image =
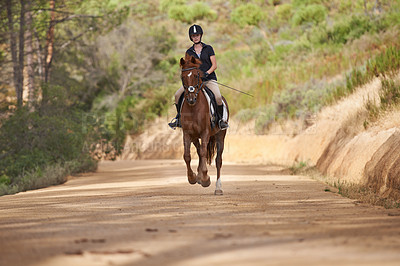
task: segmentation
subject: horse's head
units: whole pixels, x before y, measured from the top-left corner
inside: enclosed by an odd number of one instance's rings
[[[186,55],[185,58],[181,58],[180,62],[181,70],[181,76],[182,82],[185,92],[185,96],[187,101],[189,105],[195,105],[196,103],[197,97],[202,87],[203,83],[202,79],[203,73],[199,68],[201,61],[192,56]]]

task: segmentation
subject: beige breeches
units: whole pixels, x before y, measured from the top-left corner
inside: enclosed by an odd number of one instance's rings
[[[216,99],[217,105],[222,105],[222,97],[219,88],[218,84],[212,80],[208,80],[210,81],[205,81],[204,84],[206,86],[214,93]],[[180,88],[179,88],[175,94],[175,103],[178,104],[179,99],[181,95],[184,91],[184,88],[182,87]]]

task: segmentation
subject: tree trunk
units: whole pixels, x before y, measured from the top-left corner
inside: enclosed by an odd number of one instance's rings
[[[35,36],[35,43],[37,54],[36,59],[37,57],[38,71],[38,72],[41,82],[44,82],[44,72],[45,67],[43,61],[44,58],[43,53],[43,49],[40,43],[40,39],[38,34],[36,30],[33,27],[32,29]]]
[[[34,76],[33,55],[33,51],[32,24],[32,20],[31,3],[29,0],[27,4],[26,21],[26,26],[27,28],[26,33],[26,37],[27,67],[28,83],[27,81],[28,93],[28,104],[31,110],[33,111],[33,107],[36,101],[36,93],[34,83]]]
[[[19,107],[19,100],[18,98],[20,85],[19,87],[19,71],[20,69],[18,65],[17,44],[17,40],[16,35],[14,29],[14,24],[12,10],[12,0],[7,0],[6,3],[7,14],[8,20],[8,24],[10,35],[10,44],[11,54],[13,66],[13,81],[17,97],[17,103]]]
[[[45,62],[45,80],[46,84],[49,80],[50,76],[50,69],[53,56],[54,48],[54,37],[55,17],[55,10],[54,12],[55,6],[55,0],[50,0],[50,19],[49,28],[47,33],[46,46],[45,57],[46,55]]]
[[[19,86],[18,95],[17,93],[18,106],[22,106],[23,100],[23,95],[24,75],[24,57],[25,37],[25,0],[20,0],[21,7],[20,12],[20,17],[19,48],[19,63],[18,61],[19,68],[19,75],[18,80]]]

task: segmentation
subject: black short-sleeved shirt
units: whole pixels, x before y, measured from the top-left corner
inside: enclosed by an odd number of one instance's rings
[[[206,45],[208,44],[201,43],[203,47],[201,52],[200,59],[199,57],[196,53],[194,47],[194,45],[187,50],[186,53],[202,61],[202,63],[200,66],[200,70],[204,71],[203,72],[207,71],[211,68],[212,64],[210,57],[214,55],[215,55],[214,51],[211,45]],[[217,80],[216,74],[217,73],[214,72],[210,73],[210,74],[208,78],[210,79]]]

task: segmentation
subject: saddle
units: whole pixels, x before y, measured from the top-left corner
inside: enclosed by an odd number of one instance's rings
[[[202,89],[207,100],[209,105],[211,128],[216,128],[214,127],[218,126],[218,121],[222,119],[226,120],[227,122],[227,111],[226,106],[224,101],[223,103],[224,109],[223,113],[223,117],[219,117],[217,110],[217,104],[216,99],[214,94],[208,87],[204,86],[203,89]],[[180,97],[178,103],[178,107],[179,105],[181,110],[184,100],[184,92]]]
[[[222,119],[222,117],[219,117],[217,110],[217,104],[216,99],[214,94],[209,88],[205,86],[203,89],[203,92],[205,92],[205,95],[209,105],[210,115],[211,128],[213,128],[217,126],[218,121]]]

